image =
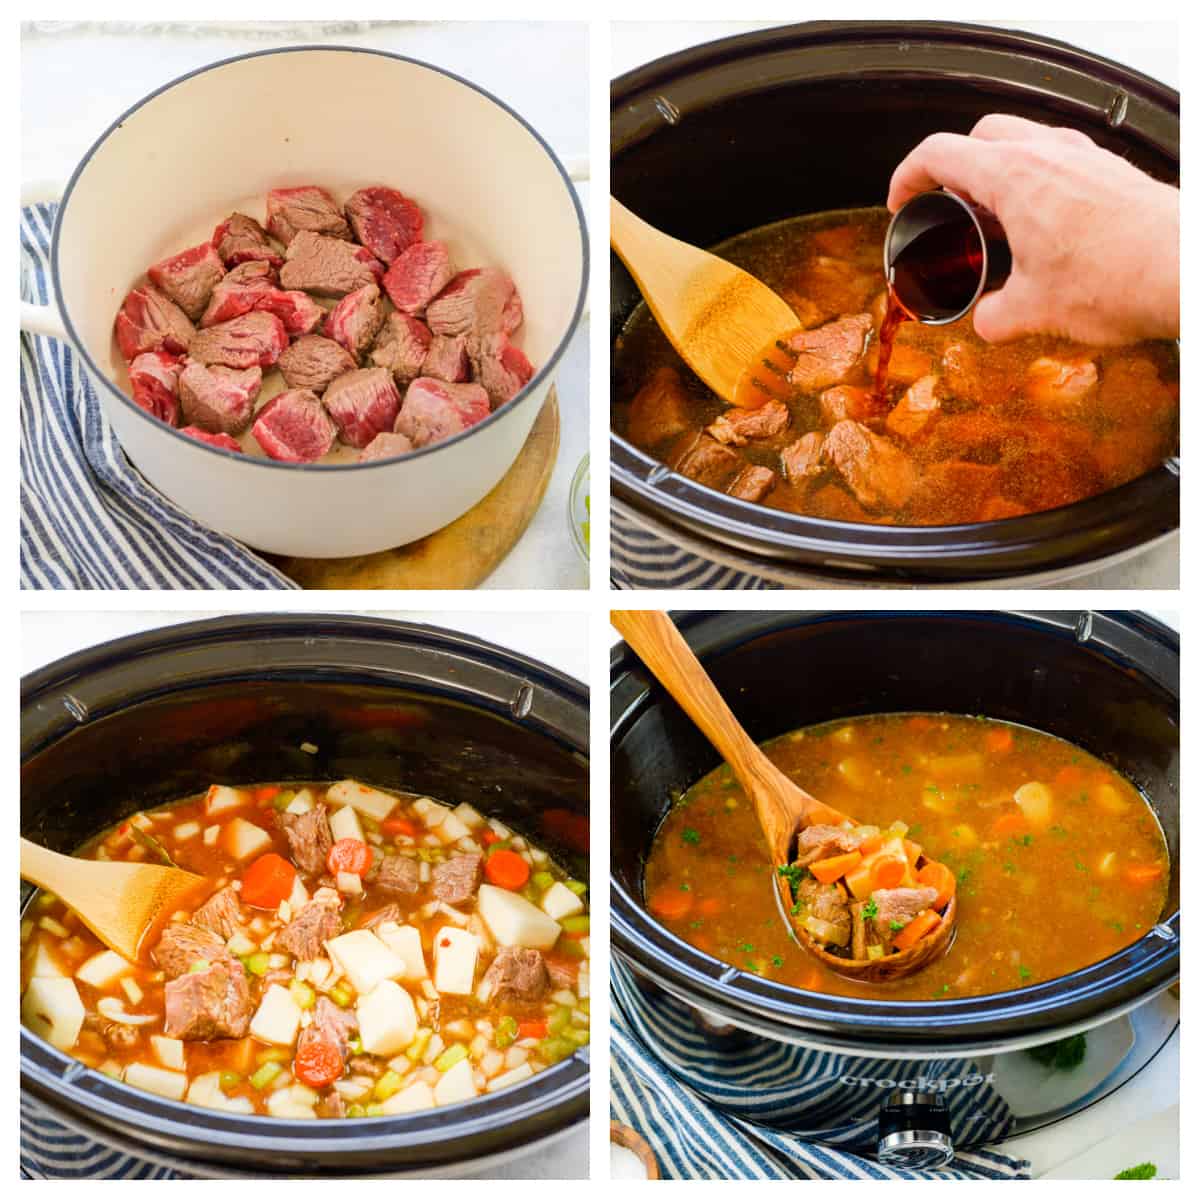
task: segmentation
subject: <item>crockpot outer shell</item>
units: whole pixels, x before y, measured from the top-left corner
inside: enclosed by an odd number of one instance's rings
[[[428,793],[449,802],[468,801],[526,831],[585,880],[588,856],[578,847],[559,844],[542,829],[542,813],[554,807],[587,817],[588,692],[580,683],[536,662],[462,634],[371,618],[273,615],[202,621],[137,635],[77,654],[26,677],[22,686],[22,834],[64,852],[135,810],[199,791],[215,780],[236,785],[271,779],[338,779],[352,774],[400,790]],[[318,1123],[235,1116],[168,1101],[94,1073],[21,1028],[22,1085],[53,1111],[185,1158],[260,1166],[267,1153],[273,1170],[334,1172],[458,1164],[552,1136],[587,1117],[588,1054],[577,1055],[517,1087],[452,1108],[406,1117]],[[318,746],[316,755],[298,749],[304,741]]]
[[[833,719],[891,711],[950,711],[1017,722],[1065,738],[1097,755],[1134,782],[1149,799],[1164,829],[1174,868],[1164,916],[1157,929],[1117,955],[1075,973],[1018,991],[951,1001],[890,1002],[806,993],[762,980],[701,953],[661,927],[643,910],[643,873],[654,835],[674,796],[719,764],[719,757],[622,643],[613,652],[611,675],[611,893],[613,950],[637,972],[721,1020],[769,1037],[831,1049],[929,1057],[1037,1043],[1110,1018],[1164,989],[1179,976],[1179,644],[1177,634],[1147,616],[1124,613],[874,613],[689,613],[676,621],[751,737],[760,742],[790,730]]]
[[[880,204],[896,163],[923,137],[940,130],[968,132],[980,115],[997,110],[1078,128],[1161,180],[1179,183],[1179,93],[1103,58],[1033,35],[952,23],[814,23],[768,30],[703,45],[650,63],[613,81],[611,97],[612,192],[621,202],[670,235],[703,246],[797,214]],[[1075,505],[1009,521],[970,525],[902,528],[825,521],[747,504],[680,477],[615,433],[610,437],[614,501],[669,531],[672,527],[732,554],[743,571],[802,570],[827,579],[866,582],[952,582],[1010,578],[1052,572],[1071,574],[1143,546],[1179,528],[1179,461],[1174,458],[1133,482]],[[623,264],[610,256],[613,396],[627,391],[615,342],[641,296]]]

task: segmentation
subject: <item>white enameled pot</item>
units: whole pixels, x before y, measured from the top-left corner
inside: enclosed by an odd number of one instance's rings
[[[149,95],[116,121],[94,144],[63,191],[51,249],[52,306],[23,306],[22,328],[67,340],[81,356],[126,455],[150,482],[197,519],[262,551],[308,557],[337,557],[374,552],[425,537],[469,510],[502,478],[522,447],[551,387],[556,365],[583,312],[588,272],[586,232],[582,209],[566,168],[529,124],[489,93],[441,68],[379,51],[339,47],[296,47],[242,56],[202,68]],[[398,187],[424,208],[429,236],[447,236],[460,267],[492,264],[512,273],[522,297],[526,321],[516,339],[538,370],[522,393],[483,422],[446,441],[396,459],[364,464],[296,465],[219,450],[189,439],[137,407],[117,384],[122,364],[112,336],[112,321],[125,294],[151,263],[209,236],[216,221],[237,207],[262,219],[268,189],[305,183],[322,184],[342,200],[359,187],[375,183]],[[563,419],[586,420],[581,406]]]

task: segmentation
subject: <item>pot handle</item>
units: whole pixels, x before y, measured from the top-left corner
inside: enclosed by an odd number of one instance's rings
[[[55,297],[51,296],[48,304],[42,305],[25,301],[21,301],[20,326],[22,331],[67,341],[68,337]],[[64,189],[60,181],[36,180],[22,183],[20,202],[22,208],[32,205],[60,200]]]
[[[576,187],[577,194],[579,191],[578,184],[590,182],[590,159],[586,156],[564,158],[563,164],[569,178]],[[590,312],[590,296],[585,299],[583,314],[586,318]]]

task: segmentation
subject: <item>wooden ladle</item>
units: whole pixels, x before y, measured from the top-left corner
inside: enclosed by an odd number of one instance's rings
[[[717,395],[730,404],[738,403],[738,383],[749,371],[759,371],[765,348],[795,332],[800,325],[791,307],[770,288],[743,270],[717,256],[660,232],[610,197],[610,236],[612,247],[629,270],[661,330],[688,365]]]
[[[727,762],[744,791],[750,796],[775,869],[792,863],[797,835],[808,825],[858,823],[854,819],[811,796],[775,766],[745,732],[670,619],[660,611],[613,611],[610,619],[623,638]],[[951,898],[939,927],[908,949],[875,959],[850,959],[831,954],[803,928],[787,920],[788,931],[831,970],[863,982],[884,983],[908,976],[936,960],[950,947],[956,919],[956,898]],[[793,902],[788,881],[775,870],[776,891],[786,918]]]
[[[20,873],[23,878],[58,895],[104,944],[130,961],[138,961],[152,939],[148,936],[179,909],[191,909],[203,897],[208,881],[202,877],[175,867],[137,862],[118,862],[81,859],[57,853],[21,838]]]

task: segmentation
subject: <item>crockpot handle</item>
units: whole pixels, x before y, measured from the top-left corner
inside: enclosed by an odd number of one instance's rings
[[[23,331],[67,341],[67,333],[55,298],[51,296],[48,304],[44,305],[21,301],[20,327]],[[60,181],[38,180],[23,183],[21,191],[20,204],[22,208],[41,203],[60,201],[64,188]]]

